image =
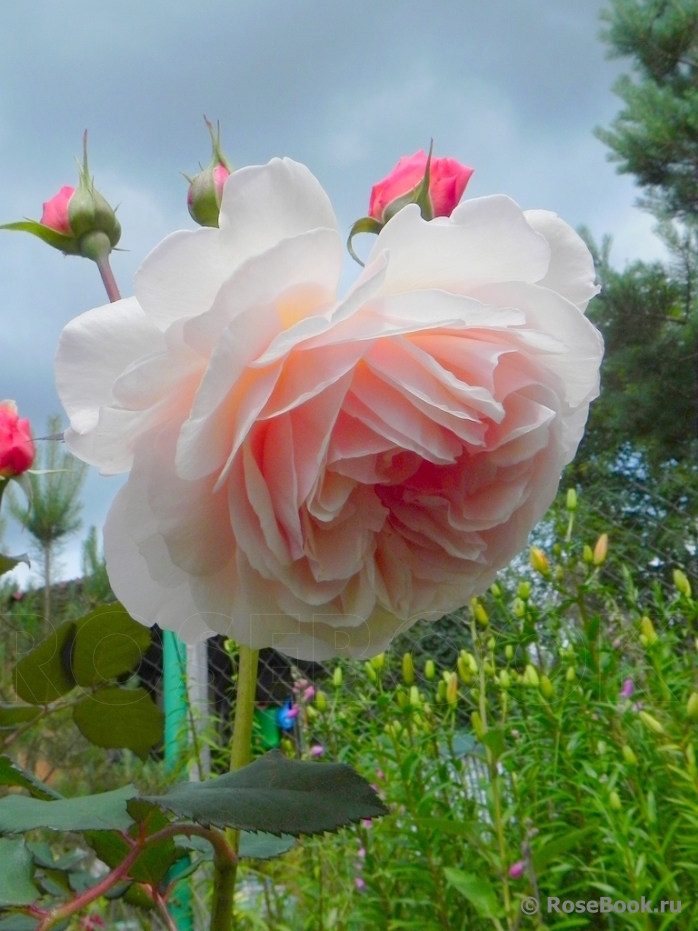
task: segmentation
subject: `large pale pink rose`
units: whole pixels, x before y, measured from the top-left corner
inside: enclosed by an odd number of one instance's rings
[[[265,166],[240,169],[225,184],[219,227],[171,234],[148,256],[136,277],[135,296],[85,313],[65,327],[57,353],[57,387],[71,422],[65,438],[72,451],[107,474],[131,472],[109,513],[105,529],[106,566],[115,592],[136,619],[176,630],[189,643],[217,630],[253,647],[273,646],[297,657],[367,656],[381,652],[398,630],[457,608],[491,583],[497,571],[525,546],[529,532],[555,496],[561,470],[575,453],[597,387],[602,340],[583,312],[596,290],[591,256],[579,237],[552,212],[520,210],[507,196],[466,200],[447,218],[424,221],[416,204],[400,211],[384,228],[359,279],[341,300],[336,293],[343,262],[342,236],[327,196],[308,169],[289,160],[274,160]]]

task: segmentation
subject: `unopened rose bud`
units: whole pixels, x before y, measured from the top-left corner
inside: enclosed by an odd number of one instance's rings
[[[415,672],[413,659],[411,653],[407,652],[403,655],[402,664],[402,678],[406,685],[412,685],[415,680]]]
[[[29,419],[19,419],[17,406],[12,400],[0,401],[0,482],[21,474],[27,471],[32,464],[35,454],[35,449],[31,434]]]
[[[574,488],[570,488],[567,492],[566,499],[566,506],[569,511],[576,511],[578,504],[577,492]]]
[[[549,701],[554,696],[554,687],[548,676],[542,675],[540,678],[540,692],[545,699]]]
[[[690,695],[687,704],[687,716],[692,720],[698,719],[698,692],[693,691]]]
[[[632,766],[636,766],[638,762],[637,758],[634,752],[628,745],[624,745],[622,749],[622,753],[625,761],[628,765]]]
[[[673,572],[673,578],[674,584],[680,594],[684,595],[685,597],[690,598],[692,593],[691,586],[686,574],[681,569],[675,569]]]
[[[650,617],[645,616],[641,618],[640,627],[641,635],[645,637],[647,645],[651,646],[659,639]]]
[[[317,690],[315,698],[315,703],[318,711],[323,712],[327,711],[328,703],[326,694],[322,690]]]
[[[332,681],[334,688],[338,689],[341,687],[343,680],[343,671],[341,667],[337,666],[334,670],[333,674]]]
[[[533,569],[540,574],[544,576],[550,575],[550,566],[546,554],[538,547],[533,546],[530,550],[530,562]]]
[[[450,678],[446,688],[446,700],[452,706],[456,704],[458,697],[458,678],[455,672],[453,673]]]
[[[619,795],[617,791],[614,790],[609,793],[609,805],[612,810],[617,811],[622,810],[622,803]]]
[[[509,875],[512,880],[517,880],[521,878],[524,874],[525,870],[525,863],[522,861],[518,861],[510,866],[509,871]]]
[[[425,663],[424,670],[424,675],[427,680],[431,681],[435,678],[436,672],[436,667],[434,661],[428,658]]]
[[[583,561],[587,564],[591,564],[593,561],[593,551],[589,545],[585,544],[583,548]]]
[[[594,566],[601,566],[606,560],[608,553],[608,534],[604,533],[599,536],[599,537],[593,551],[592,560]]]
[[[647,712],[642,709],[639,713],[639,717],[646,726],[656,734],[665,736],[666,732],[662,724],[655,718]]]
[[[207,227],[218,227],[220,209],[225,183],[233,170],[232,166],[225,157],[222,151],[220,143],[220,128],[214,130],[213,125],[206,119],[212,143],[212,159],[210,165],[192,178],[187,178],[189,185],[187,203],[190,215],[199,225]]]

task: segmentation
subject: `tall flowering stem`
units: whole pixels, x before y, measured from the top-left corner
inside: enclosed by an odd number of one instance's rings
[[[110,265],[108,254],[102,254],[96,261],[97,266],[110,302],[115,302],[121,299],[121,295],[117,283]]]
[[[256,692],[259,651],[240,644],[239,651],[237,692],[230,763],[230,771],[234,771],[251,763],[251,748],[254,708]],[[214,887],[230,888],[230,906],[232,910],[237,868],[237,858],[230,866],[229,873],[219,877],[218,866],[215,867]],[[240,831],[227,829],[226,836],[228,843],[236,855],[239,848]]]

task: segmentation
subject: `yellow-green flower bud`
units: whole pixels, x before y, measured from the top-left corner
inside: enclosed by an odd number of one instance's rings
[[[367,661],[364,665],[367,676],[369,680],[373,683],[377,683],[378,679],[378,676],[371,662]]]
[[[554,570],[554,576],[556,581],[560,583],[564,581],[565,575],[565,571],[562,565],[558,564]]]
[[[323,712],[327,710],[328,705],[327,696],[322,690],[317,690],[315,698],[315,703],[318,711]]]
[[[525,668],[523,679],[525,684],[536,688],[540,687],[540,681],[538,673],[534,666],[531,664],[527,664]]]
[[[409,704],[409,699],[407,693],[401,688],[396,689],[396,699],[398,706],[402,709],[406,708]]]
[[[592,561],[594,566],[601,566],[605,561],[608,554],[608,534],[604,533],[599,536],[599,537],[594,548],[592,556]]]
[[[593,563],[593,551],[588,544],[584,544],[583,549],[583,556],[582,556],[584,563],[589,564]]]
[[[479,688],[476,688],[476,687],[471,689],[471,697],[474,702],[478,702],[480,697],[480,692]]]
[[[500,598],[502,594],[501,587],[496,582],[491,585],[490,590],[491,594],[496,598]]]
[[[622,753],[625,761],[628,765],[636,766],[638,762],[637,758],[630,746],[624,745],[622,749]]]
[[[478,739],[482,739],[484,735],[484,729],[482,719],[478,711],[474,711],[471,715],[471,722],[472,728],[474,732]]]
[[[427,680],[430,681],[434,679],[436,674],[436,667],[434,661],[428,658],[425,663],[424,670],[424,675]]]
[[[373,667],[377,672],[381,672],[384,667],[385,663],[385,653],[381,653],[371,658],[370,662]]]
[[[574,682],[577,677],[576,670],[574,666],[569,666],[566,671],[566,681],[570,682]]]
[[[549,701],[554,696],[554,687],[548,676],[542,675],[540,678],[540,692],[545,699]]]
[[[465,685],[469,685],[472,680],[472,676],[469,665],[462,656],[459,656],[457,663],[457,670],[461,680]]]
[[[675,569],[673,572],[673,578],[674,584],[678,591],[687,598],[691,597],[692,592],[690,583],[685,573],[679,569]]]
[[[518,596],[521,600],[526,601],[530,598],[532,589],[531,583],[528,581],[522,581],[518,587]]]
[[[490,652],[494,651],[496,646],[496,642],[494,637],[490,636],[490,637],[487,641],[487,647]]]
[[[614,790],[609,793],[609,804],[611,809],[615,811],[622,811],[622,803],[619,795],[617,791]]]
[[[504,689],[508,689],[511,684],[511,680],[509,674],[505,668],[499,674],[498,679],[500,686]]]
[[[689,742],[686,746],[685,753],[686,759],[689,765],[694,766],[696,761],[695,755],[695,751],[692,743]]]
[[[516,597],[512,605],[512,612],[516,618],[523,618],[526,612],[526,608],[525,604],[521,598]]]
[[[409,701],[410,705],[414,708],[419,708],[421,705],[421,698],[419,690],[416,685],[411,685],[409,693]]]
[[[652,645],[659,639],[650,617],[645,616],[641,619],[640,626],[641,634],[646,638],[647,644],[645,645]]]
[[[446,698],[447,684],[443,679],[439,681],[437,687],[437,702],[441,703],[445,702]]]
[[[550,566],[547,557],[543,551],[538,547],[533,546],[530,550],[530,562],[533,569],[540,574],[547,577],[550,573]]]
[[[489,626],[490,622],[487,612],[482,604],[478,602],[475,607],[474,613],[477,623],[484,627]]]
[[[576,511],[578,504],[577,492],[574,488],[570,488],[567,492],[566,499],[566,506],[569,511]]]
[[[597,743],[597,751],[599,755],[604,755],[607,749],[607,746],[604,740],[599,740]]]
[[[492,677],[495,675],[495,669],[492,663],[488,661],[484,661],[483,668],[486,675]]]
[[[694,691],[690,694],[687,704],[687,716],[692,720],[698,719],[698,692]]]
[[[665,735],[666,732],[662,724],[655,718],[647,712],[642,709],[639,713],[639,717],[648,728],[658,735]]]
[[[514,656],[514,649],[511,644],[507,644],[505,648],[505,656],[508,661],[512,660]]]
[[[458,697],[458,676],[453,672],[446,687],[446,700],[452,706],[456,704]]]
[[[447,683],[450,679],[452,672],[451,670],[443,670],[442,673],[442,678],[445,683]]]
[[[402,678],[406,685],[412,685],[415,680],[415,672],[413,660],[411,653],[408,652],[403,655],[402,664]]]
[[[332,680],[333,685],[336,689],[340,688],[342,684],[343,680],[343,672],[342,667],[338,666],[334,668]]]
[[[314,706],[308,705],[306,708],[306,712],[309,720],[315,720],[318,716],[318,712]]]

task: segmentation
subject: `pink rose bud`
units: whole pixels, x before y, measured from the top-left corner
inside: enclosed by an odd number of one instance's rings
[[[387,177],[372,188],[368,213],[370,217],[384,224],[400,209],[410,203],[417,203],[420,189],[426,173],[428,157],[423,150],[410,157],[403,157]],[[450,216],[460,200],[474,170],[450,158],[431,158],[429,168],[428,205],[419,204],[426,219],[441,216]]]
[[[43,204],[43,211],[41,219],[41,224],[67,236],[73,236],[68,213],[68,205],[70,200],[75,192],[75,188],[70,186],[63,186],[56,195]]]
[[[520,878],[524,874],[525,870],[525,863],[522,861],[518,861],[510,866],[509,870],[509,874],[510,878],[516,880]]]
[[[0,405],[0,478],[6,479],[19,475],[29,469],[34,459],[35,449],[28,419],[19,419],[16,404],[12,401],[2,401]]]
[[[53,197],[44,203],[41,222],[29,220],[1,225],[0,229],[16,230],[28,232],[65,254],[82,256],[98,262],[106,258],[119,241],[121,234],[121,227],[114,210],[96,188],[89,172],[87,153],[87,132],[83,139],[83,163],[79,168],[79,179],[77,187],[65,186]]]
[[[220,128],[214,130],[212,124],[205,118],[212,139],[212,160],[208,167],[203,170],[192,178],[187,178],[189,185],[187,200],[190,215],[200,226],[217,227],[225,182],[234,169],[223,154],[220,143]]]

